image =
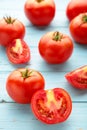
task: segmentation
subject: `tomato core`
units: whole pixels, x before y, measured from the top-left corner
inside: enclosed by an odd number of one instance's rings
[[[61,41],[63,35],[62,35],[57,31],[53,33],[53,40],[57,41]]]
[[[47,90],[46,94],[47,96],[47,100],[45,103],[43,99],[38,100],[37,103],[37,107],[38,111],[43,117],[47,117],[52,119],[53,117],[54,119],[55,114],[54,113],[58,114],[57,113],[60,115],[60,116],[64,114],[67,108],[66,100],[62,97],[60,96],[59,95],[57,100],[56,98],[53,91],[51,90]]]
[[[13,24],[14,23],[16,19],[12,19],[9,15],[9,17],[4,17],[5,22],[8,24]]]
[[[23,52],[23,48],[20,40],[18,39],[17,38],[15,46],[12,47],[12,51],[15,53],[20,54]]]

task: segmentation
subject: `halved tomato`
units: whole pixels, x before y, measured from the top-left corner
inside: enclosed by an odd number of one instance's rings
[[[71,112],[72,108],[72,102],[70,97],[68,93],[68,91],[67,93],[64,89],[60,88],[53,88],[55,89],[47,90],[41,90],[36,92],[33,96],[31,102],[31,107],[33,112],[37,119],[43,122],[43,123],[50,124],[54,124],[58,123],[63,122],[68,118]]]
[[[66,74],[65,76],[69,83],[73,86],[80,89],[87,89],[87,66],[83,66],[81,67]]]
[[[13,43],[8,44],[7,48],[6,49],[7,56],[10,62],[14,64],[22,64],[27,62],[30,61],[30,50],[26,42],[21,39],[16,39],[11,42]]]

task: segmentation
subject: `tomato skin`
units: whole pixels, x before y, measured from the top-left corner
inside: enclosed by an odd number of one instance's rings
[[[71,39],[70,40],[69,36],[66,35],[58,32],[49,32],[47,33],[43,36],[41,38],[39,42],[39,45],[38,46],[39,52],[43,59],[47,62],[51,64],[57,64],[62,63],[68,60],[71,55],[73,51],[73,43]],[[57,37],[63,37],[59,40],[54,40],[53,38],[55,33],[59,33],[60,36]]]
[[[6,85],[6,89],[8,94],[15,102],[23,104],[27,104],[31,102],[32,95],[37,91],[43,89],[44,89],[45,83],[44,77],[42,76],[40,72],[39,72],[35,70],[31,69],[20,68],[22,69],[13,70],[15,71],[11,72],[7,79]],[[26,77],[24,79],[23,75],[24,76]],[[24,74],[23,73],[24,71]]]
[[[67,6],[66,10],[66,14],[69,20],[70,21],[81,13],[83,13],[87,12],[87,0],[71,0]]]
[[[74,87],[80,89],[87,89],[87,66],[83,66],[81,67],[76,69],[66,74],[65,77],[70,84]]]
[[[22,39],[24,38],[25,34],[25,27],[22,22],[16,19],[14,20],[13,18],[9,17],[7,18],[15,21],[12,23],[13,22],[7,23],[6,21],[3,17],[3,19],[0,19],[0,44],[4,46],[6,46],[15,39],[19,38]]]
[[[41,2],[38,2],[38,0],[28,0],[25,2],[24,11],[26,16],[31,23],[38,26],[45,26],[50,24],[50,23],[53,19],[55,15],[55,4],[53,0],[47,0],[49,1],[45,0],[41,0]]]
[[[87,34],[86,36],[87,32],[87,21],[85,22],[84,23],[84,19],[86,19],[87,15],[87,13],[83,13],[77,16],[70,22],[70,26],[69,27],[71,35],[75,41],[81,44],[87,44]]]
[[[11,42],[13,43],[8,44],[8,46],[6,48],[6,53],[8,58],[11,63],[16,64],[22,64],[26,63],[30,61],[30,49],[25,41],[21,39],[16,39]]]
[[[33,96],[31,102],[31,107],[32,111],[37,119],[44,123],[49,124],[55,124],[63,122],[68,118],[71,112],[72,108],[72,103],[71,98],[68,93],[68,91],[67,93],[64,89],[60,88],[53,88],[55,89],[47,90],[41,90],[36,92]]]

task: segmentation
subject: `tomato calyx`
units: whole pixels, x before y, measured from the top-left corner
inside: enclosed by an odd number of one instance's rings
[[[63,36],[62,34],[61,34],[57,31],[53,33],[53,40],[57,41],[61,41],[61,40]]]
[[[31,70],[30,73],[28,69],[24,70],[26,71],[21,71],[22,77],[25,79],[31,76],[32,72]]]
[[[39,3],[43,1],[45,0],[35,0]]]
[[[9,17],[3,17],[6,23],[9,24],[13,24],[14,23],[16,19],[12,19],[9,15]]]
[[[87,15],[83,15],[82,20],[84,23],[87,23]]]

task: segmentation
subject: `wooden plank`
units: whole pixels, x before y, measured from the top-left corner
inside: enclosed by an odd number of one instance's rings
[[[87,128],[87,104],[85,103],[73,103],[73,109],[71,114],[67,120],[63,123],[54,125],[48,125],[44,124],[37,120],[36,119],[32,113],[29,105],[23,105],[11,103],[4,103],[0,104],[0,129],[9,130],[15,130],[13,129],[17,130],[21,129],[22,130],[26,130],[24,129],[29,130],[29,129],[32,130],[42,130],[46,129],[51,130],[61,130],[59,129],[64,130],[86,130]]]

